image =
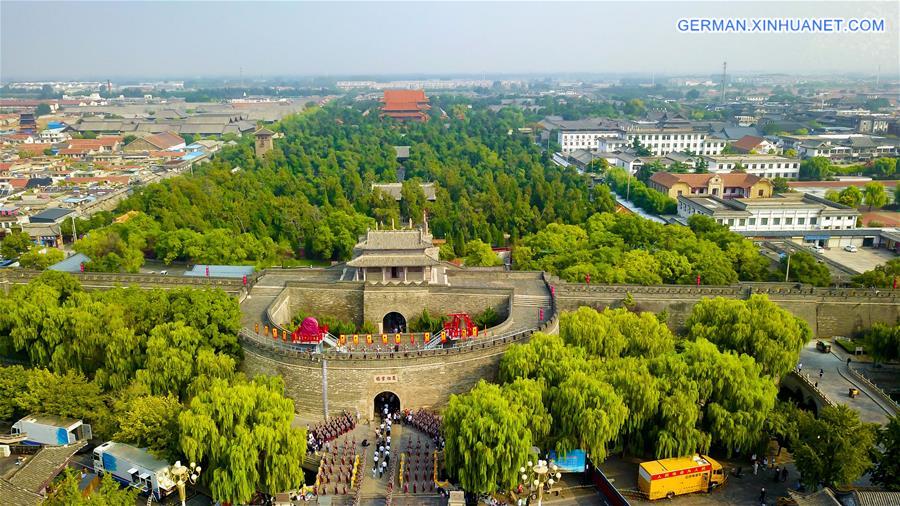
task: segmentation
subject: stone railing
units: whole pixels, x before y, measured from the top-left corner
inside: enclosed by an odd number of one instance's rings
[[[890,407],[895,415],[900,413],[900,403],[899,403],[893,399],[883,390],[866,377],[862,372],[852,367],[848,367],[850,374],[856,379],[867,386],[870,389],[885,403]]]
[[[240,339],[246,343],[278,355],[316,362],[323,360],[335,361],[350,360],[381,360],[422,358],[464,354],[500,346],[527,341],[536,332],[545,331],[555,327],[557,319],[555,314],[552,319],[544,322],[538,328],[528,329],[489,338],[478,338],[470,339],[461,345],[458,340],[452,347],[432,349],[394,350],[380,351],[375,350],[359,351],[346,351],[328,350],[320,353],[314,345],[293,343],[263,335],[259,335],[249,329],[241,329],[240,334]]]
[[[834,406],[837,404],[825,394],[813,381],[808,374],[803,374],[793,371],[788,374],[800,380],[812,392],[816,395],[825,406]]]

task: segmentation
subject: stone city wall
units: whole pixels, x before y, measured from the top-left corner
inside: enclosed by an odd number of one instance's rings
[[[554,279],[552,283],[555,287],[557,303],[560,310],[574,310],[581,306],[589,306],[601,309],[607,307],[621,307],[623,301],[630,293],[638,311],[669,312],[669,326],[676,330],[682,328],[694,305],[701,299],[718,296],[743,300],[754,294],[761,294],[808,323],[816,337],[829,337],[839,335],[853,335],[879,322],[893,324],[900,320],[900,299],[895,292],[888,290],[882,291],[848,288],[816,288],[793,284],[771,283],[748,283],[731,286],[686,286],[586,285],[565,283]]]
[[[164,289],[185,288],[219,288],[232,295],[239,295],[246,291],[241,278],[215,278],[180,276],[165,276],[157,274],[106,273],[85,272],[72,274],[85,289],[108,289],[121,286],[122,287],[136,286],[147,289],[160,288]],[[11,285],[20,284],[26,284],[39,276],[42,272],[22,269],[0,269],[0,286],[6,292]],[[261,274],[257,274],[247,281],[251,286]]]

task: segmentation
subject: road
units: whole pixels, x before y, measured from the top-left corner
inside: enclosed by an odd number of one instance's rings
[[[812,340],[801,349],[800,360],[802,367],[801,374],[808,374],[813,382],[818,381],[818,385],[828,398],[835,402],[847,405],[859,413],[861,421],[885,424],[888,420],[888,416],[893,413],[889,406],[865,385],[850,375],[846,360],[847,356],[837,345],[833,345],[831,354],[818,351],[815,347],[816,341]],[[848,394],[850,387],[858,388],[861,392],[859,397],[851,399]],[[821,379],[817,378],[821,369],[823,373]]]

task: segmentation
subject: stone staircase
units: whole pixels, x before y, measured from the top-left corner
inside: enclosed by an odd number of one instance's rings
[[[516,294],[513,299],[513,307],[529,307],[538,308],[542,307],[549,310],[551,303],[551,299],[549,295],[532,295]]]

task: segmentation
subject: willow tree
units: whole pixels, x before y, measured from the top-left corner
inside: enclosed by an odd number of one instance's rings
[[[574,312],[563,313],[560,319],[560,334],[567,344],[583,347],[589,355],[597,355],[601,357],[639,356],[648,357],[674,351],[674,338],[670,330],[651,313],[636,314],[624,309],[605,309],[602,313],[584,305]]]
[[[271,494],[297,488],[303,483],[303,472],[300,465],[306,453],[306,430],[292,428],[294,403],[283,395],[283,384],[280,377],[260,376],[251,381],[215,379],[211,381],[209,388],[200,392],[191,400],[190,407],[179,415],[180,439],[181,447],[188,458],[206,468],[201,478],[208,487],[214,500],[233,503],[247,503],[258,490]]]
[[[692,339],[704,338],[723,348],[750,355],[762,366],[763,372],[779,378],[790,371],[797,363],[801,348],[813,336],[807,323],[772,302],[765,295],[754,295],[745,301],[720,298],[702,300],[695,305],[686,325],[688,336]]]
[[[586,366],[584,349],[576,347],[567,347],[560,336],[541,333],[535,333],[527,344],[513,345],[504,353],[500,363],[500,379],[504,382],[511,382],[517,378],[543,379],[547,388],[552,388],[564,380],[572,371],[582,369]]]
[[[561,452],[566,452],[576,449],[583,449],[590,454],[595,462],[602,462],[607,456],[609,443],[617,439],[629,412],[622,399],[609,384],[595,376],[580,371],[574,373],[555,390],[552,395],[551,411],[556,429],[556,449]]]
[[[532,436],[525,412],[506,396],[499,386],[487,383],[482,380],[468,394],[452,396],[444,413],[443,425],[446,443],[445,450],[446,465],[464,490],[475,493],[492,493],[498,490],[512,490],[518,481],[518,470],[528,459],[532,444]]]

